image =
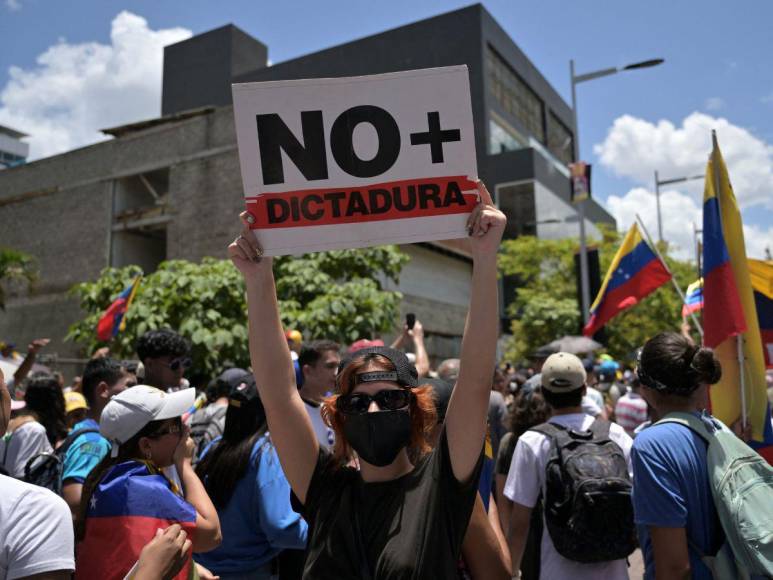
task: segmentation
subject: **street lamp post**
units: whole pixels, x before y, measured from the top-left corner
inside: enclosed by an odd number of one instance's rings
[[[656,169],[654,173],[655,181],[655,190],[657,214],[658,236],[658,241],[663,242],[662,220],[660,198],[660,186],[665,185],[684,182],[701,179],[704,179],[705,175],[699,175],[663,180],[659,180],[659,175]]]
[[[571,92],[574,127],[574,162],[580,162],[579,147],[579,137],[576,92],[576,85],[580,83],[611,75],[628,70],[652,67],[663,63],[665,59],[653,59],[618,67],[603,69],[579,75],[575,75],[575,66],[573,58],[570,63]],[[587,251],[587,243],[585,227],[585,207],[586,199],[576,202],[580,234],[580,262],[581,296],[583,323],[587,324],[589,318],[590,294],[589,273]]]

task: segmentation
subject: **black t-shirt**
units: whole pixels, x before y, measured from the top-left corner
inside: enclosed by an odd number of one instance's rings
[[[419,461],[413,471],[395,480],[385,482],[365,483],[357,470],[346,467],[336,469],[331,454],[322,448],[307,493],[306,504],[302,505],[293,493],[293,507],[304,516],[310,526],[304,580],[367,580],[369,574],[362,569],[366,564],[374,580],[419,579],[454,579],[458,577],[456,567],[462,543],[473,508],[482,461],[478,463],[469,481],[462,485],[453,474],[444,430],[437,448]],[[361,542],[357,540],[357,522],[363,538]],[[362,551],[367,552],[367,563],[362,563]],[[360,516],[355,519],[355,508]]]
[[[518,438],[512,432],[508,432],[502,437],[496,459],[495,468],[495,474],[500,474],[506,476],[510,473],[509,472],[517,441]]]

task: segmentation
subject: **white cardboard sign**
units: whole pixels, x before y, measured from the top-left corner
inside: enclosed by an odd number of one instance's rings
[[[477,201],[474,133],[467,66],[458,66],[358,77],[233,84],[233,97],[236,129],[247,210],[255,218],[253,225],[266,255],[278,255],[396,243],[405,243],[466,237],[465,222]]]

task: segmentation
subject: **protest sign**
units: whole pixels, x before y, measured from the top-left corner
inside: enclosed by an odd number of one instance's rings
[[[477,201],[474,133],[467,66],[458,66],[358,77],[233,84],[235,122],[247,210],[254,218],[253,226],[266,255],[278,255],[396,243],[404,243],[466,237],[465,222]]]

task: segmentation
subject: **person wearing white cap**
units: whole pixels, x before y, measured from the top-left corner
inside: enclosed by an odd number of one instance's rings
[[[83,489],[80,513],[75,525],[78,543],[76,577],[123,578],[137,560],[143,546],[153,539],[157,529],[178,523],[191,535],[193,551],[206,552],[218,546],[221,540],[220,525],[216,510],[191,465],[193,443],[180,417],[194,404],[195,390],[190,388],[170,394],[146,385],[139,385],[114,396],[103,410],[100,421],[100,433],[111,442],[111,452],[88,476]],[[165,477],[162,469],[175,465],[182,482],[182,489]],[[190,560],[176,578],[185,578],[193,564]]]
[[[582,362],[573,354],[561,352],[548,356],[541,370],[540,389],[545,402],[551,406],[552,412],[548,422],[531,428],[519,437],[503,492],[513,503],[509,527],[509,539],[513,570],[518,571],[521,563],[534,509],[543,509],[544,524],[541,540],[539,578],[571,578],[575,580],[621,580],[629,578],[625,557],[633,551],[633,524],[630,491],[632,440],[619,425],[583,413],[582,400],[586,391],[587,375]],[[570,495],[573,489],[587,490],[587,478],[591,472],[596,479],[593,491]],[[605,485],[610,482],[616,485],[623,480],[627,481],[612,491]],[[571,498],[557,508],[556,500],[567,496]],[[576,497],[590,498],[586,506],[577,501]],[[563,487],[559,490],[555,483],[560,477]],[[564,526],[555,526],[559,516]]]

